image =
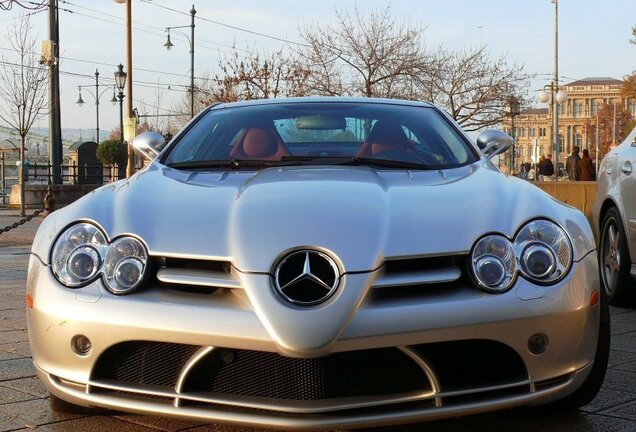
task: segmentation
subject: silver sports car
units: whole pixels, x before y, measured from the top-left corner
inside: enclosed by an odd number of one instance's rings
[[[577,408],[594,398],[604,377],[609,349],[609,320],[604,293],[599,290],[599,275],[592,229],[582,213],[555,200],[527,182],[500,174],[489,158],[509,148],[512,139],[500,131],[484,131],[475,145],[443,110],[426,103],[372,99],[304,98],[214,105],[203,111],[166,145],[159,134],[141,134],[132,145],[153,161],[131,178],[106,185],[44,219],[33,244],[27,286],[28,324],[31,349],[39,377],[50,391],[53,410],[90,413],[102,409],[295,430],[364,427],[442,418],[518,406],[554,403]]]
[[[599,243],[599,261],[602,283],[609,301],[617,305],[631,305],[636,299],[636,127],[622,144],[607,154],[600,165],[595,203],[593,209],[594,225]]]

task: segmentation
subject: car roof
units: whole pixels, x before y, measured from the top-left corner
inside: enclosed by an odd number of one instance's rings
[[[210,108],[225,108],[251,106],[279,104],[294,103],[356,103],[381,104],[427,107],[433,107],[433,105],[427,102],[416,101],[396,99],[382,98],[350,97],[318,96],[312,96],[308,97],[297,97],[285,98],[263,99],[235,102],[210,105]]]

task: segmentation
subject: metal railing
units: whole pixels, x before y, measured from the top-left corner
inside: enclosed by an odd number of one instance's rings
[[[72,163],[61,166],[61,179],[63,184],[95,184],[100,185],[116,181],[125,177],[125,167],[120,170],[117,166],[87,165],[77,165]],[[32,184],[51,184],[52,176],[52,165],[48,163],[34,163],[25,166],[25,182],[27,185]],[[0,199],[3,205],[7,203],[10,192],[13,185],[18,184],[19,167],[8,165],[4,165],[0,177]]]

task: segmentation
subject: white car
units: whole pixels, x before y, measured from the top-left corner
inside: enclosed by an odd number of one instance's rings
[[[617,305],[627,305],[636,301],[636,130],[635,128],[623,143],[607,154],[600,165],[598,179],[598,188],[593,211],[593,225],[599,241],[599,262],[602,283],[611,303]]]

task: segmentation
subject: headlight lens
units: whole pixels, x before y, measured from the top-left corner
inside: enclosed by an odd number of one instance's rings
[[[470,258],[472,273],[477,284],[485,291],[497,293],[507,291],[512,285],[518,272],[531,282],[546,284],[554,283],[563,278],[571,267],[573,255],[571,243],[565,231],[555,223],[547,220],[535,220],[525,224],[512,241],[501,235],[489,235],[481,239],[475,244]]]
[[[126,294],[136,289],[143,280],[145,276],[148,260],[148,255],[145,247],[141,241],[133,237],[127,236],[121,237],[109,244],[104,234],[95,226],[89,223],[79,223],[70,227],[60,235],[54,244],[51,255],[52,268],[55,276],[61,283],[69,287],[80,287],[94,280],[101,274],[107,289],[115,294]]]
[[[113,242],[109,247],[104,266],[104,279],[106,284],[110,291],[116,294],[125,294],[135,289],[144,278],[148,257],[144,246],[138,239],[131,237],[123,237]]]
[[[53,273],[60,282],[70,287],[76,287],[84,284],[94,279],[101,269],[103,251],[107,246],[106,238],[98,228],[88,223],[79,223],[69,228],[59,236],[53,247],[51,257]]]
[[[484,290],[492,292],[503,292],[509,288],[514,278],[515,272],[515,256],[514,251],[510,242],[507,238],[499,235],[490,235],[479,240],[473,249],[472,260],[473,273],[478,283]]]
[[[544,283],[554,283],[566,275],[572,263],[573,256],[571,242],[563,229],[553,222],[546,220],[534,220],[525,225],[519,232],[515,238],[515,248],[518,252],[521,273],[528,278],[534,281]]]

